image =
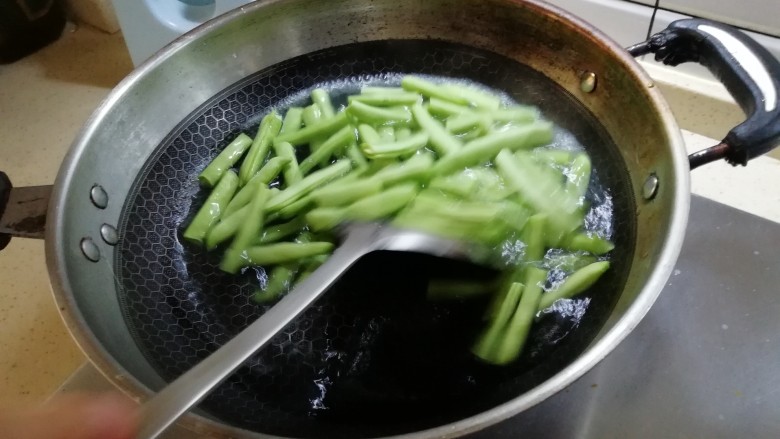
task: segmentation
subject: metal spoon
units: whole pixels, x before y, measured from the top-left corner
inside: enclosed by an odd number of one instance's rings
[[[329,259],[298,286],[284,297],[280,301],[227,343],[163,389],[142,406],[140,414],[141,427],[137,439],[156,438],[191,407],[199,402],[257,351],[263,347],[294,319],[304,311],[355,263],[363,256],[374,251],[383,250],[423,253],[441,257],[469,260],[476,263],[490,265],[491,252],[484,248],[463,242],[451,240],[416,231],[399,229],[378,223],[355,223],[345,225],[342,229],[345,238]]]

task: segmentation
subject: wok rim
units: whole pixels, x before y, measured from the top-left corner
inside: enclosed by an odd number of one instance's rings
[[[476,415],[433,428],[387,437],[410,439],[457,437],[480,430],[505,420],[538,404],[567,387],[593,368],[630,334],[651,308],[671,274],[682,247],[690,201],[690,171],[681,132],[667,103],[649,75],[626,50],[592,25],[564,10],[539,0],[509,0],[544,13],[555,15],[563,24],[579,28],[588,33],[606,50],[616,56],[632,79],[644,85],[648,105],[653,105],[670,142],[670,159],[676,184],[673,188],[672,205],[666,242],[660,252],[659,261],[631,305],[608,332],[568,366],[536,387],[504,403]],[[55,181],[47,217],[45,243],[46,259],[53,295],[60,314],[73,339],[88,359],[102,375],[118,389],[140,403],[152,396],[153,392],[124,369],[99,341],[80,312],[70,284],[65,262],[64,229],[64,211],[74,172],[93,135],[110,109],[126,94],[131,92],[138,81],[173,54],[242,15],[281,1],[266,0],[239,7],[207,22],[179,37],[136,68],[112,90],[81,128],[63,161]],[[238,428],[189,411],[177,421],[178,425],[197,433],[207,433],[213,437],[233,437],[264,438],[277,437]]]

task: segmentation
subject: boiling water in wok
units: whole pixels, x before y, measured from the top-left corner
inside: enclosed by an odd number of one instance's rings
[[[450,422],[503,403],[549,378],[581,353],[604,322],[621,291],[634,243],[633,201],[627,174],[612,143],[600,125],[567,93],[536,72],[495,54],[444,42],[388,41],[349,45],[295,58],[252,75],[202,105],[170,133],[149,159],[134,186],[123,210],[115,262],[119,294],[126,322],[147,359],[166,380],[175,378],[237,333],[268,307],[254,303],[249,297],[268,277],[263,269],[249,269],[237,277],[218,270],[219,254],[196,250],[180,241],[179,231],[207,195],[198,186],[196,175],[239,131],[254,133],[260,118],[270,107],[297,104],[315,86],[330,87],[336,94],[356,92],[363,83],[392,82],[402,73],[415,73],[473,81],[501,91],[518,103],[537,106],[557,126],[555,146],[588,151],[595,166],[587,198],[592,202],[587,227],[607,234],[615,243],[611,269],[583,298],[563,303],[536,324],[520,361],[505,367],[487,366],[470,355],[469,348],[480,327],[485,302],[430,303],[424,296],[427,279],[451,275],[481,277],[490,274],[476,268],[417,255],[378,253],[364,258],[336,286],[213,393],[199,406],[203,411],[226,422],[263,433],[299,437],[361,437],[403,433]]]

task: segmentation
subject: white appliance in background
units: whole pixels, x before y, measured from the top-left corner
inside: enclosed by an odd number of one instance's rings
[[[250,0],[113,0],[114,9],[134,65],[138,65],[180,35],[203,23],[228,11],[250,2]]]

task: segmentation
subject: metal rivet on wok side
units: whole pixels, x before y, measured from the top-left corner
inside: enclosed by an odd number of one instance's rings
[[[86,237],[81,239],[80,246],[83,255],[89,260],[93,262],[97,262],[100,258],[100,252],[98,247],[90,237]]]
[[[594,91],[596,87],[597,83],[597,77],[595,73],[587,71],[584,71],[580,77],[581,81],[580,86],[581,90],[585,93],[590,93]]]
[[[642,195],[645,200],[652,200],[656,196],[658,189],[659,183],[659,179],[655,174],[651,174],[645,181],[642,190]]]
[[[106,192],[103,187],[95,183],[90,190],[90,199],[95,206],[101,209],[107,208],[108,200],[108,196]]]
[[[118,233],[115,227],[104,223],[100,228],[100,234],[104,242],[112,246],[118,244]]]

